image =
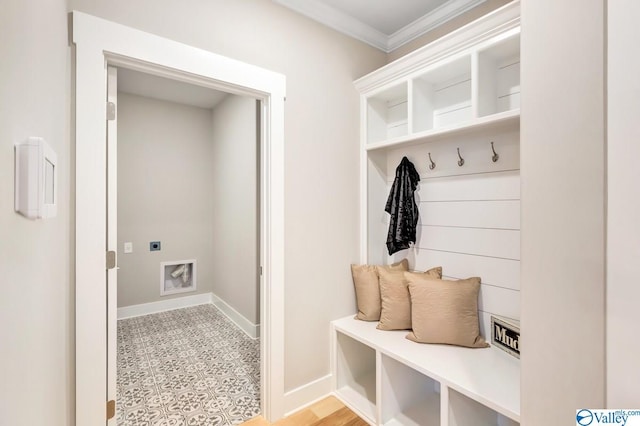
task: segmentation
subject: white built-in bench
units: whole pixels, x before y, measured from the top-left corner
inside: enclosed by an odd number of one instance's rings
[[[407,331],[383,331],[376,329],[377,323],[356,320],[352,316],[332,322],[333,359],[332,364],[335,394],[348,406],[372,425],[461,426],[511,426],[519,424],[520,412],[520,361],[498,348],[473,349],[444,345],[419,344],[405,339]]]

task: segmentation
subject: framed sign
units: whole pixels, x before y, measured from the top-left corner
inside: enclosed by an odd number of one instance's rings
[[[520,358],[520,348],[519,344],[520,332],[519,326],[515,322],[491,316],[491,328],[492,344],[518,358]]]

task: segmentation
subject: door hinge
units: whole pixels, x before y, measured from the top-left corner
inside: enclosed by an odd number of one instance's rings
[[[261,277],[263,274],[263,268],[261,265],[259,268],[259,273]]]
[[[107,120],[110,121],[115,120],[116,116],[116,107],[115,103],[111,102],[107,102]]]
[[[106,256],[106,269],[108,270],[112,269],[116,267],[116,252],[114,251],[107,251]]]
[[[115,416],[116,406],[115,400],[111,400],[107,401],[107,421]]]

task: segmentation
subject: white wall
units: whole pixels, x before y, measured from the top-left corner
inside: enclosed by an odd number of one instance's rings
[[[211,110],[123,93],[118,93],[118,265],[118,308],[200,293],[210,293],[216,276],[211,260],[213,256],[213,230],[211,218],[214,211],[214,200],[211,196],[211,188],[214,183],[212,169],[213,148]],[[197,259],[197,292],[160,296],[160,262],[179,260]],[[148,245],[152,241],[161,241],[161,250],[151,252]],[[125,254],[123,250],[124,242],[133,242],[133,253]]]
[[[66,2],[62,0],[40,2],[2,1],[0,17],[0,132],[0,275],[3,281],[0,303],[0,408],[2,424],[18,426],[42,425],[65,426],[74,424],[74,331],[73,242],[73,218],[71,165],[73,156],[69,140],[70,58],[67,34]],[[13,144],[30,136],[43,136],[57,153],[59,202],[57,217],[38,221],[29,221],[13,212],[14,158]]]
[[[626,408],[637,406],[640,399],[640,369],[637,364],[640,351],[640,341],[635,334],[635,328],[640,322],[640,287],[637,282],[637,263],[640,256],[640,202],[635,189],[640,181],[640,168],[637,161],[640,157],[640,127],[638,119],[640,115],[640,59],[636,53],[640,30],[638,19],[640,15],[640,3],[633,0],[608,1],[608,153],[607,270],[607,406],[613,408]]]
[[[291,390],[329,374],[329,320],[355,312],[354,293],[348,264],[358,261],[358,181],[358,159],[359,103],[353,80],[383,65],[387,59],[385,54],[266,0],[229,1],[225,0],[189,0],[178,3],[171,0],[142,0],[134,2],[126,0],[69,0],[70,8],[79,10],[285,74],[287,78],[287,99],[285,109],[285,324],[285,389]]]
[[[228,95],[213,111],[212,117],[213,131],[213,149],[210,165],[212,180],[209,191],[213,203],[212,216],[212,254],[211,263],[214,273],[212,284],[212,292],[253,324],[259,324],[258,235],[258,145],[256,99]]]
[[[521,417],[523,426],[549,424],[574,424],[576,409],[605,406],[605,370],[604,300],[605,294],[605,134],[604,111],[604,2],[600,0],[524,0],[522,4],[521,103],[521,154],[522,210],[521,238],[522,298],[521,328],[522,334]]]

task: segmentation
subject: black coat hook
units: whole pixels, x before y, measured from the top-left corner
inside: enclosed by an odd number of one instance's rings
[[[458,158],[459,156],[458,165],[458,166],[462,167],[463,166],[465,162],[463,158],[461,157],[460,150],[461,149],[457,148]]]
[[[499,155],[495,150],[494,146],[494,142],[492,140],[491,144],[491,148],[493,152],[492,160],[494,163],[498,161],[499,159]]]
[[[432,154],[428,153],[430,163],[429,168],[430,170],[434,170],[436,166],[436,163],[432,160],[431,155]]]

